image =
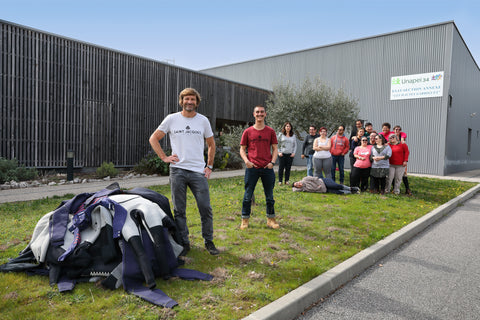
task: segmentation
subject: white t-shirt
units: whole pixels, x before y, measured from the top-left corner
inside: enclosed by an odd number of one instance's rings
[[[179,161],[175,164],[170,164],[170,166],[196,172],[203,173],[205,166],[204,153],[205,143],[205,139],[213,136],[213,132],[211,128],[209,120],[204,116],[198,113],[192,118],[184,117],[180,112],[169,115],[164,119],[157,129],[169,135],[172,150],[172,154],[177,154]]]
[[[322,150],[320,151],[315,151],[313,157],[319,159],[327,159],[331,157],[331,155],[330,151],[326,150]],[[314,146],[316,142],[318,144],[315,146],[327,146],[328,144],[329,139],[327,138],[326,137],[326,141],[322,142],[319,137],[314,140]]]

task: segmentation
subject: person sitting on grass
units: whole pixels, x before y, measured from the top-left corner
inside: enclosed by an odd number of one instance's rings
[[[332,179],[328,178],[320,178],[308,176],[301,180],[293,183],[292,191],[297,192],[306,192],[327,193],[343,194],[360,193],[360,189],[357,187],[351,187],[335,183]]]

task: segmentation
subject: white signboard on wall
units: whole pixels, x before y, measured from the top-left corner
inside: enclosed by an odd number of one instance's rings
[[[419,98],[441,97],[443,95],[444,71],[437,72],[400,76],[391,77],[391,91],[390,100],[414,99]]]

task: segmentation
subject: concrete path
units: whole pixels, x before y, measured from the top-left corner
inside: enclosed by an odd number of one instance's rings
[[[46,197],[61,196],[68,194],[77,194],[87,192],[94,192],[102,189],[114,182],[118,182],[121,188],[130,189],[137,187],[145,187],[168,184],[170,180],[168,176],[149,176],[145,177],[142,177],[126,179],[112,179],[108,181],[98,181],[85,183],[69,184],[50,186],[43,186],[27,188],[3,190],[0,190],[0,203],[32,200],[41,199]],[[211,176],[211,179],[232,177],[237,176],[244,175],[244,170],[234,170],[230,171],[214,171]]]

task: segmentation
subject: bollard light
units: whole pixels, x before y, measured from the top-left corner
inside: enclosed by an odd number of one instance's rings
[[[74,168],[73,164],[74,160],[74,151],[70,149],[68,150],[67,151],[67,181],[73,181],[73,172]]]

